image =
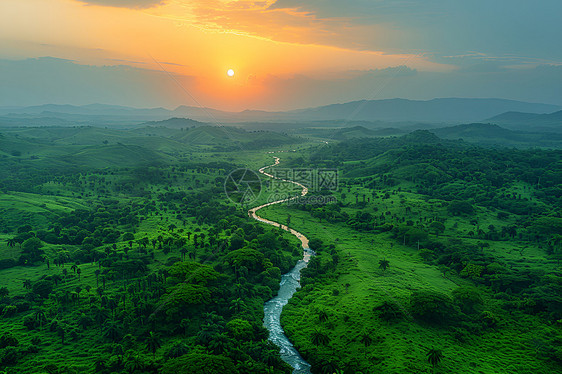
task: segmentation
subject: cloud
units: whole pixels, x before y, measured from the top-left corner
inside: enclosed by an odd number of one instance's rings
[[[164,4],[166,0],[77,0],[77,1],[88,4],[93,5],[97,5],[113,7],[119,7],[137,9],[144,9],[153,7]]]
[[[530,2],[526,0],[496,0],[491,2],[487,0],[457,1],[445,0],[355,0],[344,1],[336,0],[278,0],[268,8],[279,11],[296,11],[308,14],[320,20],[327,19],[346,19],[354,26],[362,25],[366,28],[375,25],[383,26],[391,33],[400,32],[389,44],[380,39],[362,40],[368,43],[370,48],[379,49],[391,48],[395,51],[406,51],[419,50],[431,53],[436,57],[454,55],[466,55],[471,51],[478,51],[489,56],[517,56],[524,60],[529,57],[562,63],[562,49],[555,47],[562,32],[562,25],[558,16],[562,10],[562,5],[559,0],[543,0],[539,2]]]

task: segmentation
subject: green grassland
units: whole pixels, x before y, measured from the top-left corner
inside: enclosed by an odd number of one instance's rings
[[[336,356],[341,368],[360,362],[357,367],[365,372],[397,373],[408,372],[431,372],[425,358],[427,348],[440,347],[445,357],[439,372],[470,373],[491,373],[505,371],[521,373],[529,373],[544,370],[560,370],[556,364],[547,364],[532,343],[537,339],[548,339],[556,330],[541,324],[540,319],[506,313],[492,297],[491,291],[479,287],[486,309],[492,311],[502,320],[501,327],[478,336],[459,339],[455,328],[417,324],[409,314],[401,322],[389,323],[380,319],[373,310],[384,300],[392,300],[408,311],[410,294],[413,290],[430,289],[450,295],[456,287],[472,284],[469,280],[448,272],[445,276],[438,267],[425,264],[418,254],[417,248],[400,244],[388,234],[358,234],[355,230],[316,219],[306,212],[284,206],[273,206],[265,209],[263,217],[283,222],[289,214],[294,227],[312,237],[334,245],[341,258],[335,274],[331,279],[305,286],[283,311],[283,323],[290,338],[305,356],[314,356],[316,361],[333,362]],[[493,243],[486,250],[509,264],[522,267],[555,268],[554,260],[547,264],[545,252],[535,247],[529,248],[526,257],[519,256],[518,243]],[[333,340],[326,347],[315,347],[310,344],[312,332],[319,327]],[[362,333],[369,333],[377,344],[367,348],[359,341]],[[378,268],[381,258],[390,261],[390,268],[384,272]],[[321,310],[329,315],[328,321],[319,324],[318,315]],[[397,202],[404,198],[396,195],[388,203]],[[447,229],[441,238],[449,237]],[[418,202],[405,198],[415,206]],[[463,225],[471,226],[465,219]],[[350,214],[355,209],[347,209]]]
[[[281,164],[266,171],[281,176],[295,168],[339,170],[338,191],[310,189],[309,196],[327,195],[335,199],[334,204],[280,204],[260,210],[260,216],[291,226],[306,235],[317,254],[302,272],[302,286],[282,312],[283,329],[315,373],[562,373],[562,298],[560,267],[562,158],[558,151],[485,149],[442,139],[423,131],[396,138],[364,137],[364,129],[345,131],[338,142],[323,142],[320,135],[296,139],[284,134],[205,126],[165,127],[155,124],[122,130],[89,127],[1,129],[0,143],[0,370],[9,373],[289,373],[293,370],[280,359],[278,349],[267,342],[267,332],[263,326],[263,304],[276,294],[281,274],[290,270],[302,255],[299,240],[287,233],[247,218],[247,208],[301,193],[299,187],[260,176],[260,197],[245,206],[232,201],[225,192],[225,180],[234,169],[247,168],[256,171],[280,156]],[[428,362],[428,354],[437,355],[437,361]]]
[[[558,249],[530,231],[539,216],[559,217],[555,202],[536,185],[516,180],[492,191],[497,196],[489,201],[490,192],[482,194],[480,185],[468,199],[474,211],[468,214],[453,214],[450,199],[415,191],[428,191],[418,181],[432,171],[443,176],[439,191],[452,191],[455,183],[461,186],[455,193],[462,193],[471,186],[453,181],[440,161],[413,160],[411,165],[396,165],[396,160],[404,157],[405,151],[398,146],[372,158],[352,160],[343,163],[338,159],[343,176],[337,193],[323,192],[336,198],[336,207],[279,205],[266,208],[261,215],[277,222],[291,222],[291,226],[318,241],[310,246],[319,251],[316,261],[304,271],[303,286],[283,310],[282,321],[286,332],[301,354],[313,364],[313,372],[335,371],[375,373],[435,372],[460,373],[514,373],[561,372],[558,346],[561,341],[559,313],[560,299],[553,289],[547,288],[554,298],[547,309],[555,312],[550,314],[539,307],[540,289],[548,284],[560,284]],[[451,309],[437,321],[429,321],[416,308],[425,305],[412,301],[420,291],[435,292],[453,302],[440,305]],[[459,299],[459,290],[471,290],[479,301],[476,309],[468,311]],[[433,347],[442,352],[443,357],[434,369],[428,362],[427,354]],[[526,209],[536,212],[531,217],[521,213],[519,206],[506,204],[503,199],[524,201]],[[331,151],[320,148],[321,158],[313,157],[321,165],[329,165]],[[459,249],[460,264],[447,259],[447,252]],[[436,233],[430,228],[433,222],[443,223],[443,230]],[[388,260],[389,267],[383,271],[380,263]],[[559,229],[555,225],[550,233],[555,238]],[[491,315],[494,323],[481,323]],[[390,315],[382,312],[391,304]]]

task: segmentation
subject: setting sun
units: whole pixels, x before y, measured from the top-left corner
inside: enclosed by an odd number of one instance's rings
[[[229,77],[233,77],[235,73],[233,69],[229,69],[227,72],[227,74]]]

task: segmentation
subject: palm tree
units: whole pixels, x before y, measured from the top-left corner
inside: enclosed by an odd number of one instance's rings
[[[117,323],[114,321],[108,321],[110,322],[106,322],[103,335],[108,338],[115,342],[119,336],[120,334],[119,328]]]
[[[91,319],[88,317],[83,313],[80,316],[77,321],[77,325],[83,329],[84,330],[88,329],[87,328],[90,324]]]
[[[240,298],[239,298],[232,300],[231,303],[232,304],[230,308],[231,310],[234,309],[236,313],[239,313],[241,308],[245,306],[245,305],[244,301]]]
[[[319,322],[324,322],[328,320],[329,318],[329,317],[326,311],[322,310],[320,312],[319,310],[318,316]]]
[[[188,250],[184,245],[180,250],[181,255],[182,259],[182,261],[185,261],[185,256],[188,252]]]
[[[379,261],[379,268],[383,270],[383,275],[386,270],[386,269],[390,267],[390,264],[388,260],[384,259]]]
[[[15,238],[11,238],[7,240],[7,243],[8,247],[14,247],[17,242],[16,242]]]
[[[61,337],[61,341],[64,346],[64,344],[66,331],[65,330],[62,326],[58,325],[56,330],[58,335]]]
[[[230,344],[229,338],[228,338],[226,334],[222,333],[221,333],[213,336],[213,337],[209,342],[209,347],[213,350],[215,354],[221,354],[227,351]]]
[[[315,330],[312,335],[311,340],[311,341],[314,345],[318,347],[320,345],[325,345],[329,344],[330,340],[331,340],[327,335],[322,332],[318,330]]]
[[[155,357],[155,353],[157,349],[161,347],[161,344],[159,338],[151,331],[147,340],[147,349],[153,354],[153,358]]]
[[[373,339],[371,338],[370,334],[366,333],[363,333],[361,336],[360,341],[365,346],[364,355],[366,357],[367,346],[368,347],[373,343]]]
[[[185,318],[181,320],[180,325],[184,330],[184,334],[187,335],[187,331],[189,327],[191,324],[191,320],[189,318]]]
[[[428,359],[428,362],[432,365],[433,371],[435,371],[435,367],[440,363],[443,356],[442,351],[434,348],[431,348],[426,355]]]
[[[35,312],[34,316],[36,321],[39,325],[40,327],[44,326],[42,325],[47,322],[46,316],[45,312],[41,309],[39,309]]]
[[[336,364],[332,362],[325,360],[321,363],[321,373],[324,374],[333,374],[338,371],[338,368]]]
[[[124,364],[125,368],[129,373],[133,373],[135,372],[143,369],[145,365],[140,355],[138,353],[136,354],[127,356]]]
[[[95,273],[96,279],[96,287],[100,288],[99,287],[99,276],[101,272],[99,269],[96,269],[94,273]]]
[[[81,269],[79,268],[77,268],[76,272],[79,278],[80,281],[81,275]]]

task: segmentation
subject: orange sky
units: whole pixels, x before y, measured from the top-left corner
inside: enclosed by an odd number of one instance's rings
[[[556,103],[562,100],[556,89],[562,77],[562,52],[555,45],[562,29],[557,15],[560,9],[559,0],[542,0],[540,7],[525,0],[453,2],[449,0],[348,0],[263,0],[0,0],[0,61],[18,61],[47,56],[71,61],[82,69],[66,79],[75,82],[83,77],[84,84],[67,89],[67,94],[51,95],[68,66],[59,61],[58,68],[41,75],[45,60],[37,60],[31,72],[12,66],[14,72],[6,73],[23,83],[5,87],[6,96],[0,96],[0,105],[38,104],[53,100],[59,103],[85,104],[91,102],[140,106],[201,105],[231,110],[256,109],[290,109],[365,98],[372,99],[399,97],[418,99],[449,96],[466,97],[498,97]],[[23,82],[28,75],[44,81],[40,93],[30,81]],[[135,95],[140,87],[146,87],[154,95]],[[82,95],[75,94],[88,86],[97,86]],[[236,73],[233,78],[225,74],[231,67]],[[406,69],[380,70],[406,65]],[[10,93],[19,89],[17,99]],[[117,90],[128,85],[135,88]]]
[[[162,68],[174,74],[183,82],[183,76],[195,77],[196,86],[187,88],[207,105],[218,105],[231,108],[246,106],[254,99],[269,92],[266,82],[269,77],[284,77],[302,74],[313,77],[336,75],[341,71],[373,69],[406,64],[420,69],[431,70],[448,69],[445,65],[432,64],[420,56],[386,54],[382,52],[348,48],[322,43],[329,35],[339,29],[353,41],[353,33],[365,33],[365,27],[357,26],[356,30],[341,20],[318,20],[311,14],[294,10],[266,10],[269,4],[265,2],[205,0],[196,2],[172,0],[163,5],[144,9],[120,8],[87,4],[73,0],[3,0],[0,4],[0,33],[4,52],[14,57],[38,57],[47,55],[73,60],[80,64],[107,65],[122,64],[158,70]],[[230,67],[237,73],[232,79],[225,74]],[[384,30],[370,29],[383,34]],[[162,65],[155,64],[152,57]]]

